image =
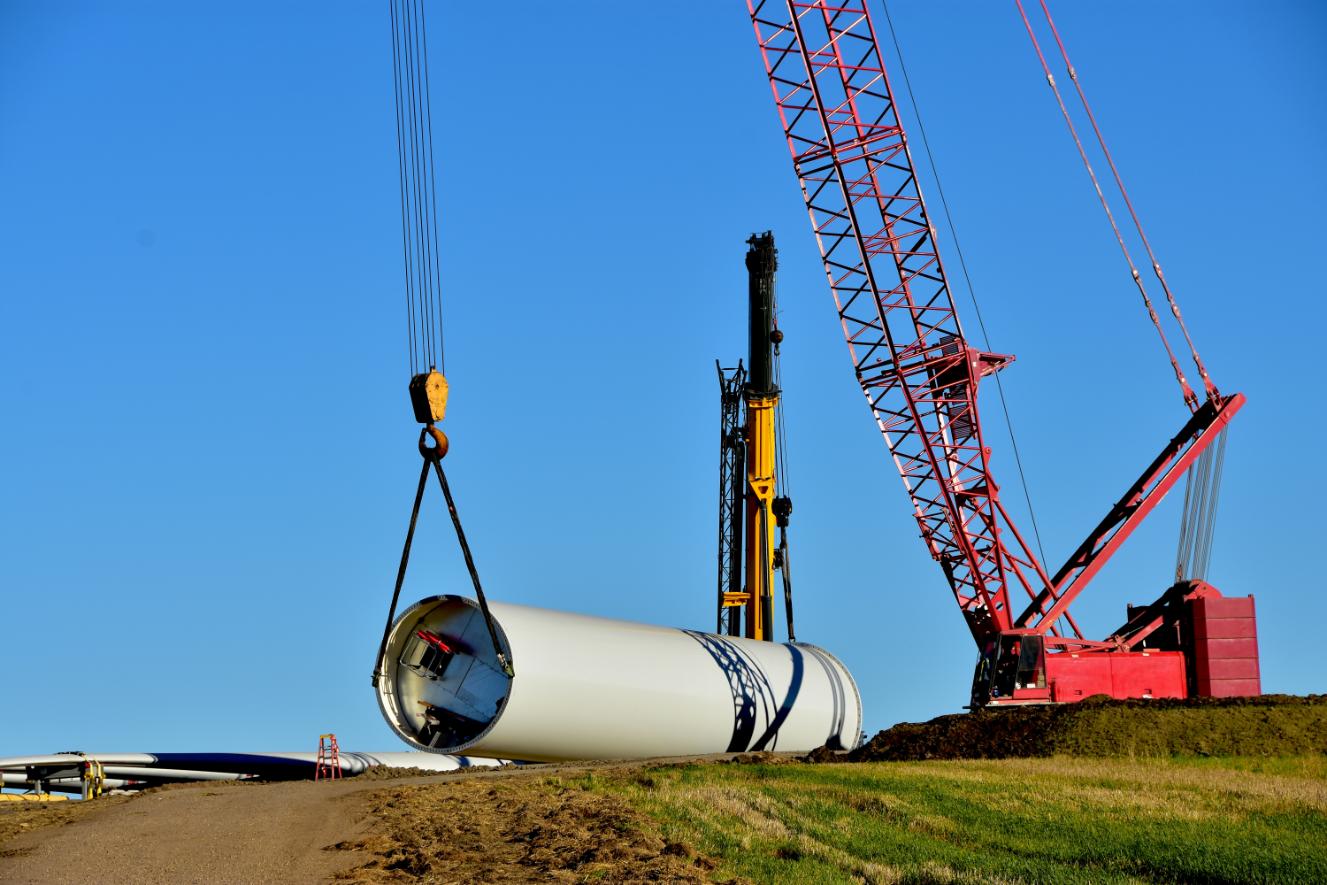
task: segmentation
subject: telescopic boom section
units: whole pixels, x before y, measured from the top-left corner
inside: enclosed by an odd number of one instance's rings
[[[775,422],[780,393],[774,381],[774,320],[777,255],[772,233],[751,236],[745,261],[748,272],[749,329],[748,374],[743,390],[746,416],[745,438],[745,481],[746,595],[744,635],[749,639],[773,640],[773,606],[775,534],[776,520],[772,509],[776,493],[776,445]]]
[[[942,568],[977,643],[1013,625],[1010,586],[1032,597],[1051,582],[1000,504],[978,418],[976,391],[978,379],[1003,367],[1012,357],[980,352],[967,345],[957,316],[865,0],[798,2],[791,0],[747,0],[750,14],[859,382],[913,502],[919,533]]]

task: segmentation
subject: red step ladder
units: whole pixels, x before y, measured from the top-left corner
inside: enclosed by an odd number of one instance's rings
[[[315,780],[332,779],[340,779],[342,775],[339,757],[339,748],[336,736],[332,733],[320,735],[316,769]]]

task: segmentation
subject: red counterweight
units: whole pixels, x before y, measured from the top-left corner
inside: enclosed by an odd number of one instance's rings
[[[1213,595],[1196,598],[1192,602],[1193,681],[1196,695],[1206,697],[1225,697],[1259,695],[1261,690],[1254,597],[1223,598],[1213,590]]]

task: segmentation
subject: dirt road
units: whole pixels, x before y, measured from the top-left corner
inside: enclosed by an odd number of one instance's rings
[[[320,882],[365,860],[356,852],[323,850],[328,846],[365,836],[371,827],[366,804],[356,797],[384,786],[383,782],[340,783],[204,784],[153,792],[90,814],[70,825],[35,830],[6,843],[0,862],[0,881],[21,883],[139,882],[144,883],[221,883]]]
[[[650,822],[617,800],[549,786],[550,778],[625,766],[619,762],[474,772],[392,780],[348,780],[337,783],[199,784],[162,789],[104,807],[86,806],[52,819],[53,825],[27,832],[0,845],[0,882],[51,885],[58,883],[298,883],[348,879],[361,882],[403,881],[484,882],[578,880],[593,873],[613,881],[705,882],[710,864],[684,846],[664,842]]]

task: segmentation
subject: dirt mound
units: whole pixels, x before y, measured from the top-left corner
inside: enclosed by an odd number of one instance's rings
[[[1310,753],[1327,753],[1327,696],[1264,695],[1256,698],[1119,700],[1100,697],[1073,704],[996,708],[971,713],[942,716],[925,723],[902,723],[881,732],[861,747],[846,754],[815,751],[807,761],[897,761],[939,759],[986,759],[1072,755],[1108,757],[1158,756],[1285,756]]]
[[[554,777],[539,781],[528,777],[514,780],[477,779],[391,789],[374,794],[371,812],[378,823],[377,832],[368,838],[336,846],[343,849],[369,851],[377,857],[341,878],[359,882],[428,881],[526,882],[530,881],[707,882],[713,863],[685,845],[665,841],[648,819],[631,809],[624,801]]]
[[[367,781],[388,780],[411,777],[419,777],[436,776],[445,772],[415,767],[374,766],[356,774],[348,776],[360,781]]]

